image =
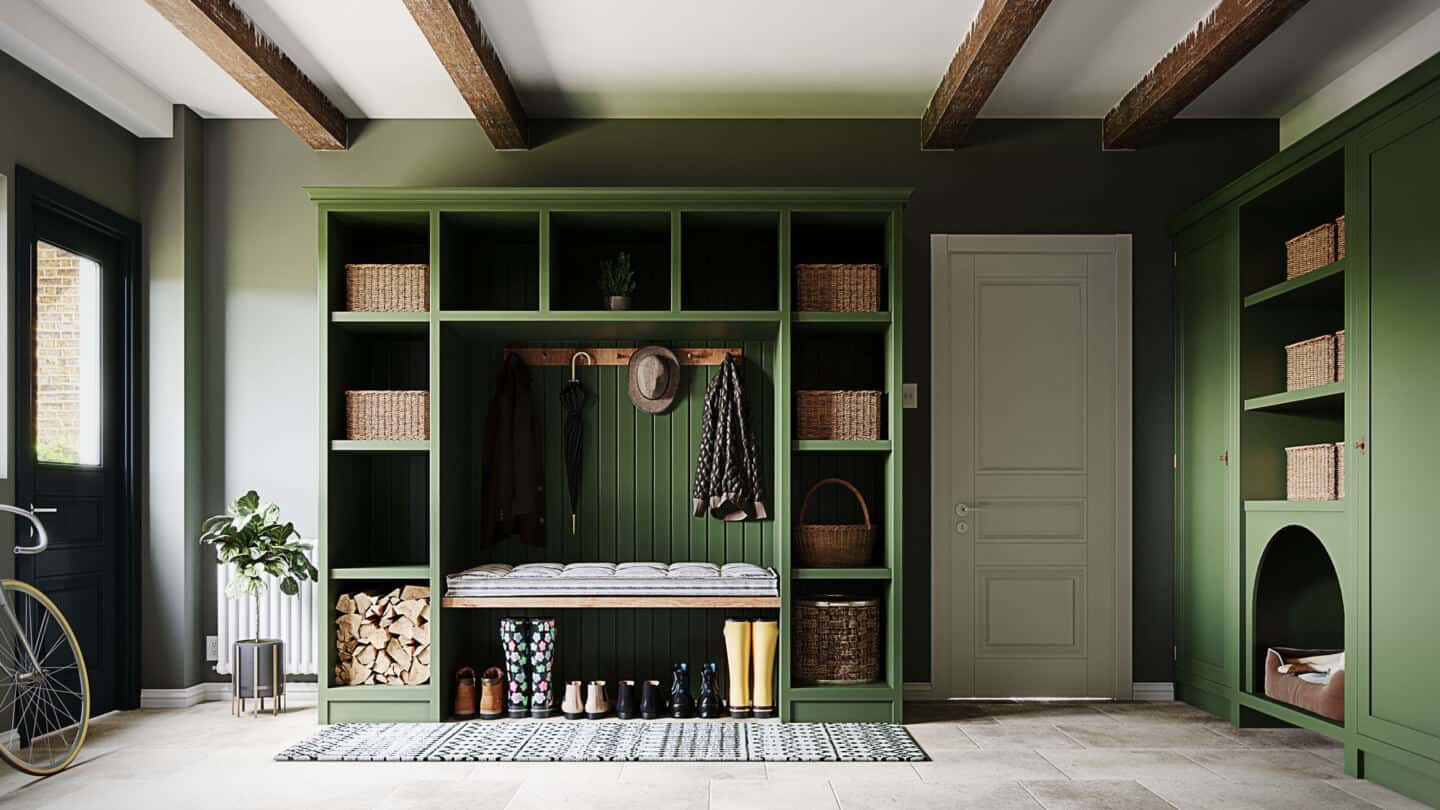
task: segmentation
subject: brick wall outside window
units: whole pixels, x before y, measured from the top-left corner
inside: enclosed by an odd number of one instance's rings
[[[38,460],[73,464],[78,462],[81,424],[81,397],[82,389],[80,311],[80,257],[56,247],[39,242],[36,293],[36,444]]]

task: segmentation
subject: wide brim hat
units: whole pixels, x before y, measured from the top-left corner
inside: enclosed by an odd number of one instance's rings
[[[678,394],[681,372],[679,361],[670,349],[660,346],[646,346],[635,351],[630,358],[628,368],[628,385],[629,397],[637,409],[652,414],[662,413],[672,406]]]

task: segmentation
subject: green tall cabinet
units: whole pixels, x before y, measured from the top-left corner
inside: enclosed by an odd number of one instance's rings
[[[776,682],[781,717],[798,721],[901,721],[902,466],[901,359],[903,189],[787,188],[311,188],[319,219],[319,324],[322,395],[318,637],[323,642],[319,708],[321,722],[447,720],[457,667],[501,664],[497,620],[506,614],[557,617],[557,680],[663,679],[673,661],[724,663],[723,620],[730,615],[779,619],[781,631]],[[569,366],[537,365],[530,370],[544,437],[545,545],[525,545],[516,537],[482,549],[478,516],[484,419],[506,349],[631,348],[648,344],[738,350],[772,519],[732,524],[689,514],[704,395],[715,367],[686,366],[677,404],[662,416],[638,412],[629,399],[624,365],[579,367],[587,393],[580,502],[571,505],[563,478],[559,389],[570,377]],[[780,575],[779,598],[726,601],[698,597],[683,604],[494,604],[442,598],[446,575],[486,562],[582,561],[744,561],[774,567]],[[335,685],[334,611],[337,594],[407,584],[430,586],[431,679],[409,685]],[[834,593],[881,600],[881,675],[873,684],[803,684],[794,676],[791,610],[797,597]],[[791,539],[802,497],[814,483],[834,476],[854,482],[868,501],[878,543],[869,564],[845,569],[800,567],[792,561]],[[792,426],[794,392],[807,389],[881,390],[884,434],[875,441],[798,441]],[[431,431],[427,441],[351,441],[345,436],[345,390],[427,390]],[[878,312],[798,312],[793,266],[806,263],[865,263],[882,267]],[[346,312],[345,267],[349,263],[426,263],[430,273],[430,308],[420,312]],[[601,261],[629,253],[639,284],[628,311],[606,311],[596,282]],[[805,519],[822,523],[860,523],[854,501],[821,492]]]
[[[1440,62],[1437,56],[1205,201],[1174,223],[1178,300],[1175,585],[1175,676],[1178,697],[1243,726],[1294,725],[1343,742],[1348,773],[1380,782],[1427,803],[1440,805],[1440,704],[1435,695],[1440,656],[1440,603],[1434,598],[1440,567],[1440,438],[1434,417],[1440,399],[1440,112]],[[1271,699],[1264,694],[1264,649],[1274,645],[1346,649],[1344,720],[1338,722]],[[1286,446],[1340,442],[1344,497],[1322,501],[1286,501]],[[1284,345],[1341,330],[1345,332],[1343,380],[1287,392]],[[1345,217],[1346,254],[1330,265],[1288,281],[1284,274],[1284,239],[1340,216]]]

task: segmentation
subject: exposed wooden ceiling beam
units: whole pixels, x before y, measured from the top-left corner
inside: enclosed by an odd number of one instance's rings
[[[1050,4],[1051,0],[986,0],[949,66],[924,114],[922,122],[922,149],[957,149],[987,100]]]
[[[264,33],[230,0],[146,0],[152,6],[311,147],[318,150],[343,150],[347,148],[347,123],[344,115]]]
[[[1308,0],[1222,0],[1187,38],[1174,47],[1105,117],[1103,127],[1103,146],[1108,149],[1136,148],[1144,143],[1303,6]]]
[[[470,0],[404,0],[413,17],[496,149],[528,149],[528,119],[496,51],[486,34]]]

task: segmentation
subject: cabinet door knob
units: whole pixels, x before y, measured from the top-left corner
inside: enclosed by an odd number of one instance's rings
[[[1227,465],[1229,460],[1228,450],[1219,455],[1219,461]]]
[[[1364,451],[1366,447],[1366,442],[1364,436],[1354,442],[1353,445],[1354,448],[1359,451]]]

